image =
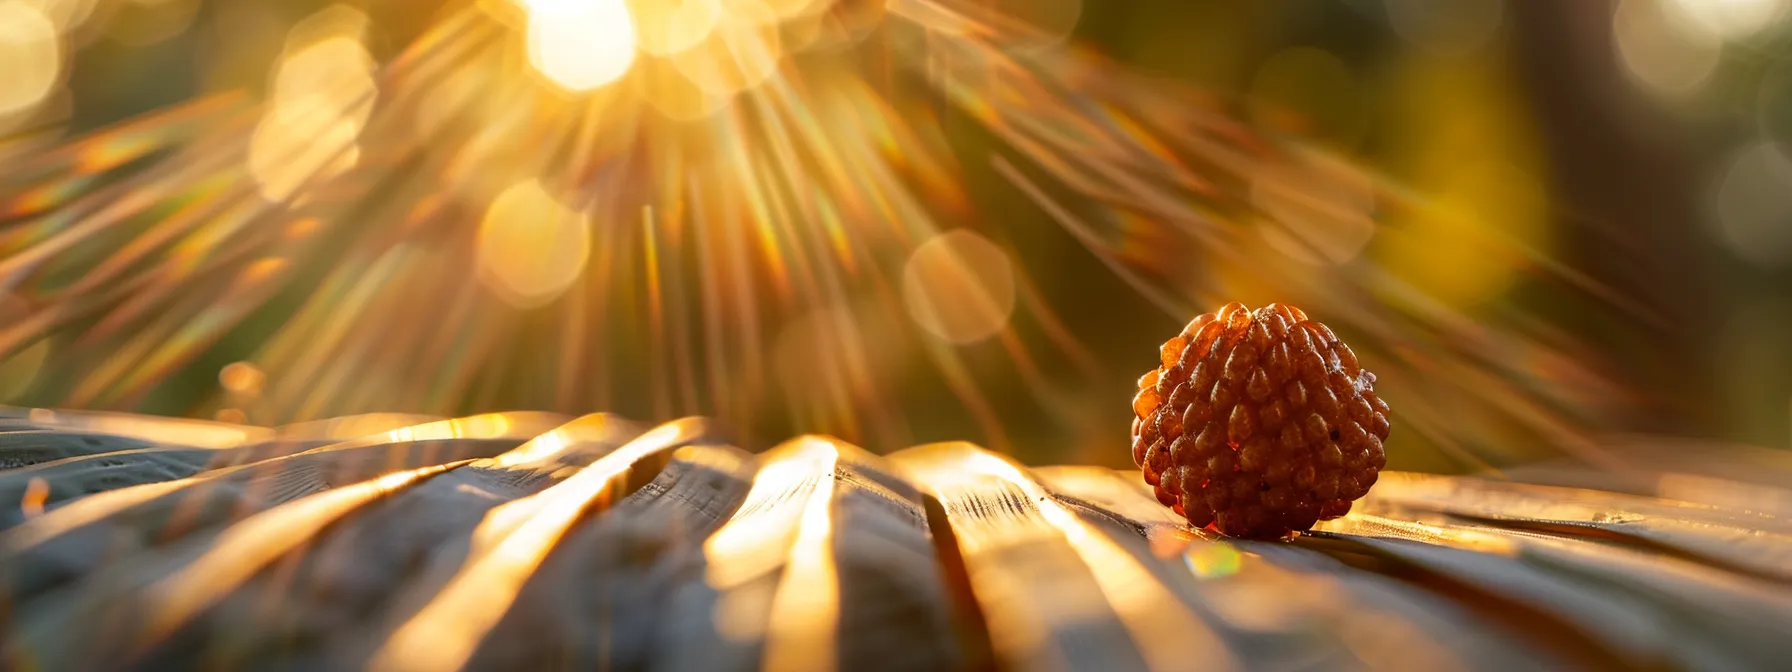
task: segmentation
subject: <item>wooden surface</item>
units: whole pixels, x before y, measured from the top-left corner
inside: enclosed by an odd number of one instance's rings
[[[966,443],[921,446],[881,457],[831,439],[804,436],[757,457],[731,447],[697,419],[650,427],[611,417],[519,413],[446,420],[388,414],[274,429],[132,416],[0,408],[0,669],[294,669],[857,670],[1020,669],[1786,669],[1792,641],[1792,455],[1637,439],[1626,443],[1634,470],[1614,473],[1546,463],[1484,479],[1387,473],[1351,515],[1287,543],[1234,542],[1190,530],[1154,501],[1137,473],[1075,466],[1028,469]]]

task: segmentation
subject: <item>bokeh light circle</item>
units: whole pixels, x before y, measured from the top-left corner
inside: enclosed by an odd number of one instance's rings
[[[657,56],[669,56],[691,49],[709,37],[724,15],[723,0],[627,0],[627,6],[633,19],[639,48],[642,52]]]
[[[1613,44],[1626,75],[1656,93],[1671,96],[1686,96],[1697,92],[1709,78],[1718,65],[1722,54],[1722,44],[1693,29],[1664,10],[1656,0],[1622,0],[1615,12],[1612,24]]]
[[[33,7],[38,10],[51,21],[57,32],[66,35],[81,28],[94,13],[99,0],[23,0],[23,4]]]
[[[757,86],[777,72],[783,57],[778,21],[770,8],[747,4],[737,7],[720,22],[709,36],[699,44],[669,59],[678,72],[709,95],[725,98]]]
[[[497,197],[488,209],[477,234],[477,266],[481,281],[508,304],[521,309],[534,308],[552,301],[569,288],[583,274],[590,255],[591,236],[588,216],[556,201],[538,181],[530,179],[512,186]]]
[[[1006,252],[985,238],[973,232],[960,229],[936,235],[917,248],[906,263],[902,287],[905,301],[913,320],[932,335],[957,344],[968,344],[983,340],[999,332],[1007,323],[1015,304],[1015,287],[1012,264]]]
[[[1792,61],[1782,61],[1769,70],[1762,79],[1757,94],[1757,118],[1762,136],[1776,144],[1783,154],[1792,155]]]
[[[218,376],[220,385],[225,390],[231,393],[253,397],[259,395],[266,385],[266,374],[260,369],[249,362],[239,361],[227,365],[221,368]]]
[[[1737,152],[1718,178],[1711,193],[1710,212],[1713,231],[1719,243],[1738,257],[1763,268],[1776,269],[1792,264],[1792,197],[1792,161],[1770,143],[1759,143]]]
[[[15,0],[0,1],[0,115],[35,107],[47,97],[56,85],[61,70],[62,50],[55,24],[44,13],[29,5]]]
[[[299,48],[282,61],[275,76],[269,106],[250,140],[248,164],[264,198],[278,203],[293,198],[308,185],[339,175],[356,165],[359,156],[358,139],[372,113],[378,88],[373,76],[375,65],[371,56],[357,39],[341,34]]]
[[[626,74],[635,61],[637,36],[628,5],[622,0],[535,0],[528,4],[527,44],[530,61],[544,76],[561,87],[574,92],[586,91],[611,83]]]
[[[1665,9],[1689,26],[1721,40],[1740,40],[1751,36],[1778,22],[1786,15],[1788,0],[1662,0]]]

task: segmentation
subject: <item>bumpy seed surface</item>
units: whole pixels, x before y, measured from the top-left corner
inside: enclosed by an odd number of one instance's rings
[[[1193,525],[1244,538],[1277,538],[1310,528],[1318,520],[1340,517],[1373,485],[1386,462],[1383,443],[1389,435],[1388,406],[1373,392],[1374,375],[1362,369],[1354,353],[1327,328],[1292,306],[1273,304],[1254,311],[1234,302],[1215,312],[1199,316],[1160,348],[1160,366],[1140,378],[1134,402],[1133,457],[1161,502],[1172,507]]]

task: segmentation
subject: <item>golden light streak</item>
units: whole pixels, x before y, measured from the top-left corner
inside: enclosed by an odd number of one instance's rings
[[[1029,473],[1053,491],[1074,495],[1078,498],[1145,524],[1156,525],[1183,526],[1186,521],[1137,487],[1145,482],[1138,471],[1119,472],[1101,467],[1058,466],[1029,469]]]
[[[466,438],[505,438],[511,436],[533,435],[532,427],[538,427],[544,423],[561,424],[553,420],[559,416],[549,413],[515,412],[511,413],[489,413],[404,427],[388,431],[381,435],[317,450],[330,450],[389,442],[404,442]]]
[[[290,424],[274,428],[276,436],[283,439],[313,439],[335,441],[348,440],[391,431],[403,427],[445,421],[442,417],[414,414],[384,413],[372,413]]]
[[[665,384],[667,377],[664,362],[668,348],[661,345],[667,342],[665,305],[656,221],[653,209],[649,207],[642,210],[643,232],[643,261],[645,266],[649,337],[654,344],[649,357],[654,415],[663,417],[671,414],[671,395]]]
[[[274,431],[266,428],[191,419],[159,417],[100,411],[32,409],[27,417],[35,424],[51,425],[66,429],[88,431],[129,437],[155,444],[220,449],[271,439]]]
[[[837,659],[835,646],[840,606],[839,584],[831,543],[831,511],[835,486],[834,469],[838,454],[834,447],[821,439],[809,438],[803,450],[815,461],[814,470],[823,474],[805,503],[779,586],[768,615],[769,625],[761,668],[769,670],[832,670]]]
[[[145,593],[152,607],[149,623],[138,634],[137,647],[148,646],[160,640],[274,560],[309,541],[329,525],[353,511],[389,493],[448,470],[470,465],[509,467],[550,457],[579,440],[606,438],[616,427],[612,417],[594,414],[573,421],[494,458],[401,471],[303,498],[249,517],[227,529],[206,552],[180,572],[151,586]]]
[[[1089,570],[1089,574],[1150,668],[1156,670],[1186,669],[1188,661],[1200,660],[1206,669],[1234,669],[1238,666],[1223,642],[1136,557],[1062,505],[1014,462],[967,444],[942,444],[899,454],[893,458],[916,475],[918,482],[931,489],[944,488],[942,499],[953,496],[951,490],[1011,487],[1018,490],[1048,526],[1064,538]],[[981,527],[961,536],[961,544],[971,549],[989,530]],[[997,479],[1002,485],[992,484],[981,479]]]
[[[1238,285],[1269,293],[1326,293],[1352,328],[1391,344],[1394,372],[1440,364],[1466,401],[1504,406],[1459,423],[1413,421],[1421,435],[1464,453],[1492,422],[1516,418],[1533,433],[1569,434],[1596,394],[1540,400],[1564,367],[1536,356],[1546,343],[1457,313],[1549,265],[1538,230],[1483,242],[1487,220],[1528,222],[1544,194],[1497,170],[1444,202],[1442,212],[1422,211],[1383,178],[1296,163],[1289,172],[1265,171],[1313,152],[1300,139],[1256,133],[1162,82],[1145,82],[1093,50],[1056,48],[1080,14],[1076,0],[485,0],[385,35],[420,34],[373,68],[364,14],[336,7],[290,31],[263,110],[228,96],[73,140],[0,145],[0,165],[21,162],[0,209],[21,220],[0,235],[0,281],[37,310],[0,329],[0,357],[52,338],[56,373],[73,380],[62,404],[128,406],[144,403],[154,385],[206,359],[246,314],[277,330],[249,359],[267,372],[266,392],[252,403],[217,389],[195,409],[235,408],[270,423],[354,412],[374,406],[439,411],[506,404],[602,407],[624,378],[646,374],[654,408],[721,415],[737,427],[764,421],[774,403],[794,409],[799,431],[863,432],[895,443],[910,428],[888,399],[909,379],[874,353],[921,346],[994,447],[1005,440],[988,380],[1011,360],[1035,402],[1050,407],[1080,381],[1055,380],[1054,354],[1034,349],[1039,331],[1072,359],[1089,361],[1011,259],[1015,301],[982,302],[974,291],[927,298],[929,308],[971,308],[973,327],[1000,313],[1000,348],[954,349],[981,329],[836,329],[820,335],[843,364],[824,384],[779,396],[766,379],[762,346],[799,316],[881,300],[899,320],[910,291],[896,275],[917,245],[973,216],[945,121],[964,115],[995,136],[996,168],[1131,285],[1169,313],[1183,314]],[[601,227],[549,252],[487,254],[465,213],[527,178]],[[1467,120],[1515,139],[1488,153],[1543,185],[1529,142],[1478,94],[1432,136]],[[519,305],[555,301],[554,314],[502,310],[479,283],[503,286],[497,258],[544,287]],[[1272,253],[1322,262],[1309,269],[1254,265],[1255,281],[1180,264],[1190,252],[1218,262]],[[234,271],[268,257],[284,258],[289,273],[244,278],[229,312],[207,304]],[[654,303],[641,306],[643,264],[632,218],[647,207],[660,214],[650,238]],[[93,0],[35,2],[65,34]],[[1488,363],[1466,356],[1479,337],[1504,338],[1517,363]],[[1447,91],[1496,92],[1504,72],[1494,67]],[[1429,225],[1378,228],[1410,211]],[[1453,262],[1449,283],[1414,282]],[[595,242],[597,263],[567,261]],[[524,237],[557,228],[521,226],[502,232]],[[1499,279],[1467,288],[1452,285],[1467,276]],[[1061,427],[1078,422],[1049,407]],[[1392,329],[1413,321],[1440,329]],[[42,381],[30,393],[61,393]]]
[[[1409,540],[1420,539],[1435,544],[1452,546],[1490,555],[1517,557],[1523,548],[1519,541],[1492,532],[1463,527],[1447,527],[1360,513],[1354,511],[1341,518],[1319,522],[1314,529],[1348,535],[1383,536]]]
[[[368,669],[381,671],[461,669],[471,657],[484,637],[512,605],[520,589],[561,537],[603,498],[613,496],[619,480],[640,460],[690,441],[705,431],[702,422],[689,420],[661,425],[603,457],[571,477],[535,495],[501,505],[490,512],[473,534],[473,549],[452,578],[423,607],[400,626],[372,657]]]
[[[838,579],[831,544],[831,515],[839,448],[827,438],[803,437],[780,446],[764,456],[764,462],[737,514],[705,543],[706,580],[720,595],[714,616],[717,631],[730,638],[748,640],[764,634],[763,670],[829,670],[836,664],[835,641],[840,606]],[[748,584],[780,571],[777,586],[766,605],[765,594]],[[801,498],[802,506],[791,506],[792,500]]]
[[[587,442],[601,442],[615,438],[625,430],[618,419],[609,414],[589,414],[534,438],[516,448],[490,459],[489,465],[499,468],[510,468],[555,457],[570,447]]]

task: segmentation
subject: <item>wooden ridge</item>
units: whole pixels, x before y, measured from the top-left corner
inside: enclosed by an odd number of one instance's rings
[[[697,418],[651,427],[606,415],[496,414],[459,419],[375,415],[275,429],[121,415],[0,409],[0,669],[664,669],[671,670],[1208,669],[1771,669],[1783,664],[1792,627],[1792,526],[1784,499],[1775,498],[1772,483],[1792,483],[1792,465],[1752,455],[1746,484],[1714,454],[1711,469],[1656,460],[1654,478],[1551,466],[1527,481],[1389,473],[1350,515],[1286,543],[1234,541],[1189,528],[1153,499],[1137,472],[1075,466],[1030,468],[967,443],[927,445],[880,456],[829,437],[799,437],[759,456],[736,449]]]

